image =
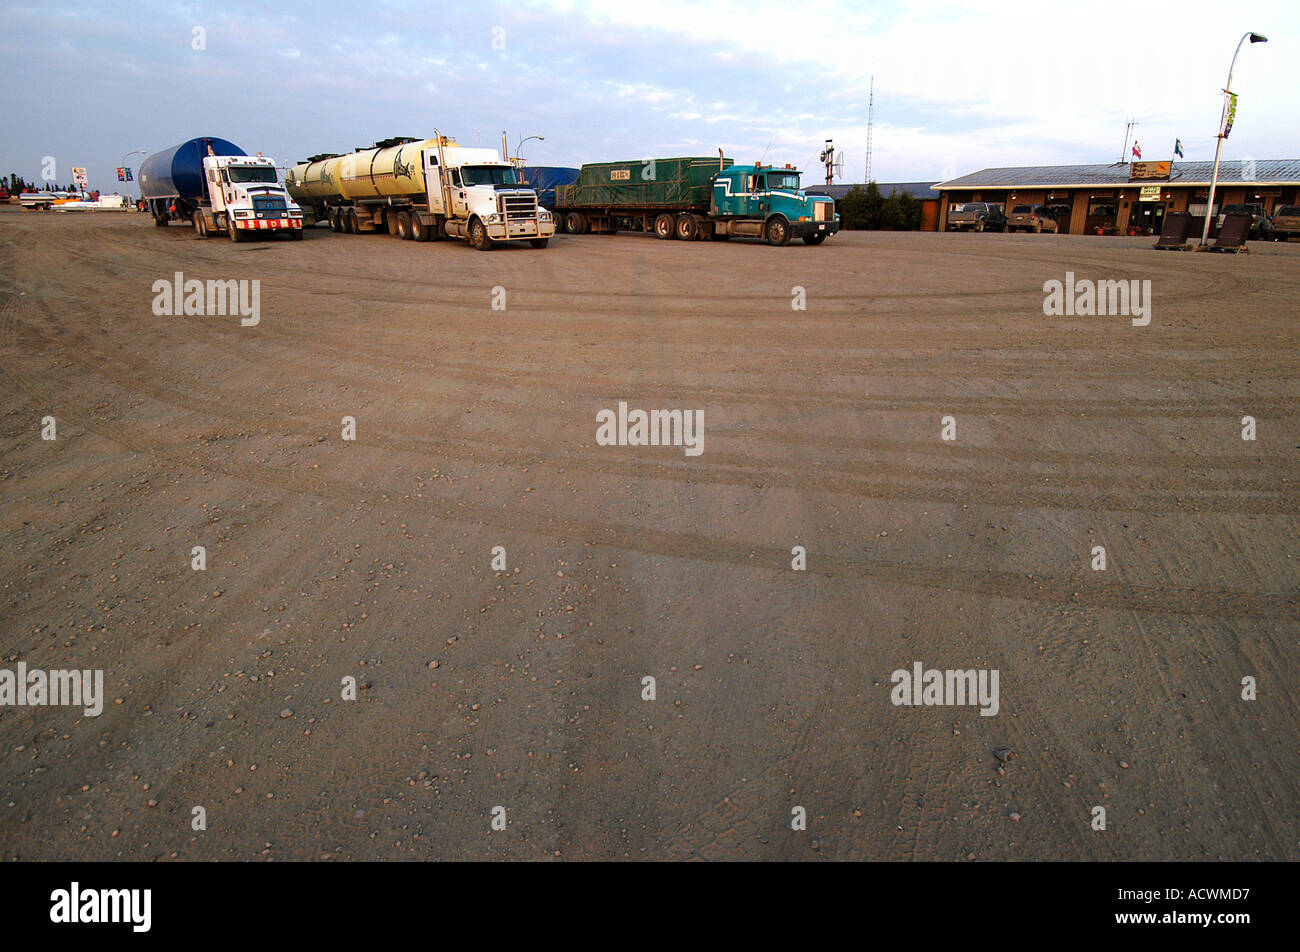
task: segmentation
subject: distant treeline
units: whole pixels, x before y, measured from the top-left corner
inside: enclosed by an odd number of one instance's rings
[[[841,228],[848,230],[919,230],[922,222],[922,203],[908,194],[892,191],[888,198],[884,197],[876,183],[872,180],[865,189],[855,185],[837,204],[837,211],[841,217]]]
[[[7,178],[0,176],[0,187],[6,187],[11,194],[19,194],[26,190],[31,189],[39,191],[77,191],[78,187],[74,184],[63,186],[54,185],[40,186],[28,182],[15,173],[11,173]]]

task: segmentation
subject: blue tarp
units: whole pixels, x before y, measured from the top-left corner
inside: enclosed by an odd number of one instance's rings
[[[554,208],[556,200],[556,190],[558,186],[572,184],[578,179],[579,169],[564,167],[524,167],[518,171],[523,182],[531,186],[537,191],[540,205],[547,208]]]

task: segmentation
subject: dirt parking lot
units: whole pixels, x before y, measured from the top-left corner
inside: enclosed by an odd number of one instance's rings
[[[141,215],[0,211],[0,667],[103,670],[104,708],[0,707],[0,853],[5,859],[738,858],[769,859],[1300,859],[1300,649],[1297,645],[1300,245],[1260,244],[1240,256],[1153,252],[1150,239],[846,232],[820,247],[668,242],[642,236],[558,236],[548,248],[473,249],[313,230],[302,243],[205,241]],[[1128,316],[1044,316],[1044,283],[1089,278],[1150,280],[1151,323],[1136,327]],[[703,447],[597,445],[597,412],[627,406],[703,411]],[[244,327],[238,315],[157,316],[154,282],[184,278],[260,281],[258,324]],[[925,668],[998,672],[998,707],[894,705],[892,673]]]

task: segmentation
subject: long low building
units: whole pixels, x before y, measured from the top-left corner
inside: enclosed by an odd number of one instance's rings
[[[1015,205],[1042,205],[1058,224],[1060,232],[1075,234],[1158,234],[1166,212],[1190,212],[1198,229],[1203,224],[1213,167],[1211,161],[1159,162],[989,168],[933,186],[940,193],[938,229],[945,230],[948,214],[954,206],[969,202],[998,203],[1008,215]],[[1296,204],[1300,191],[1300,159],[1280,160],[1222,160],[1216,189],[1214,215],[1226,204],[1261,204],[1270,215],[1280,206]]]

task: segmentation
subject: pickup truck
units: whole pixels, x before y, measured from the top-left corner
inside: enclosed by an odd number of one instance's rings
[[[1223,206],[1217,219],[1216,228],[1222,230],[1227,214],[1251,214],[1251,222],[1249,237],[1264,240],[1271,240],[1273,236],[1273,224],[1260,204],[1230,204]]]
[[[989,231],[1007,231],[1007,220],[1000,206],[991,203],[977,202],[954,205],[948,212],[946,230],[953,231],[973,230],[978,232]]]
[[[1300,236],[1300,205],[1286,205],[1277,209],[1272,220],[1272,229],[1275,240],[1282,241],[1287,241],[1294,236]]]

